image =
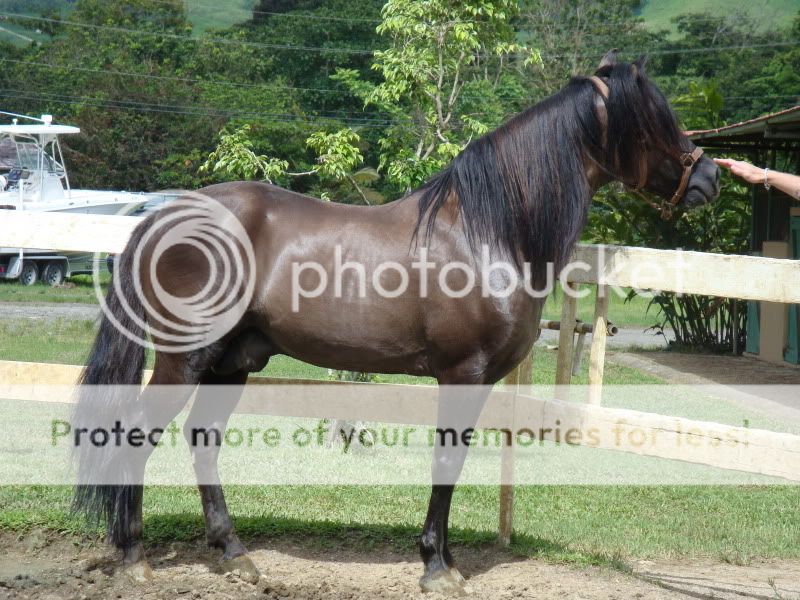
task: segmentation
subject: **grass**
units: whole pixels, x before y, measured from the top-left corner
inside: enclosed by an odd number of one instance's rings
[[[658,322],[657,306],[648,310],[650,299],[645,297],[637,296],[627,301],[612,292],[609,304],[609,321],[620,327],[647,328]],[[582,294],[587,289],[589,294],[577,300],[577,318],[591,324],[593,318],[596,295],[596,286],[579,285],[578,289]],[[561,314],[562,294],[559,290],[558,294],[551,295],[546,301],[543,311],[542,318],[552,320],[560,320]]]
[[[0,280],[0,309],[2,309],[2,302],[30,303],[65,303],[98,304],[91,276],[87,275],[77,275],[70,278],[65,285],[54,287],[41,283],[37,283],[31,286],[25,286],[13,280]],[[101,286],[105,294],[110,278],[109,273],[101,273]]]
[[[762,0],[750,3],[733,3],[728,0],[646,0],[642,4],[639,14],[651,29],[658,30],[674,30],[674,24],[670,21],[675,16],[686,13],[709,13],[715,16],[724,16],[737,12],[741,12],[748,18],[757,22],[762,30],[766,30],[789,25],[800,9],[797,0]]]
[[[800,487],[661,487],[539,486],[517,488],[515,508],[515,535],[511,549],[520,554],[561,562],[613,565],[634,558],[706,557],[743,565],[756,558],[800,558],[796,534],[800,526]],[[244,539],[287,537],[317,546],[330,547],[342,544],[361,548],[374,544],[388,544],[411,553],[426,511],[429,488],[421,486],[386,487],[348,486],[227,486],[228,506]],[[22,531],[36,526],[71,534],[92,533],[78,519],[67,516],[71,491],[64,487],[0,487],[0,529]],[[150,487],[145,492],[145,536],[148,543],[202,539],[203,525],[196,491],[188,488]],[[498,489],[490,486],[460,486],[456,494],[451,515],[451,539],[457,545],[481,545],[493,542],[497,531]]]

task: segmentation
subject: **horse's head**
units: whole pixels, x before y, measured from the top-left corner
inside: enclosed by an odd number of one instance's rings
[[[692,208],[714,200],[719,195],[719,170],[716,164],[709,158],[682,133],[675,115],[662,93],[645,73],[645,56],[630,64],[617,61],[616,50],[611,50],[603,58],[594,77],[590,78],[598,93],[604,97],[605,114],[600,116],[605,122],[606,169],[633,190],[646,190],[660,197],[663,202],[654,205],[661,211],[662,216],[669,217],[674,207],[680,204]]]

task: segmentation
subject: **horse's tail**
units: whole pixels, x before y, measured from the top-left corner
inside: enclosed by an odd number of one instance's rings
[[[77,429],[81,427],[91,432],[98,428],[112,431],[116,422],[123,422],[137,400],[145,363],[145,346],[136,340],[144,340],[145,310],[135,288],[133,266],[134,253],[151,219],[147,219],[135,229],[125,250],[117,259],[113,275],[115,281],[110,285],[98,332],[89,356],[88,362],[80,377],[77,407],[73,419],[73,430],[76,434],[74,452],[77,463],[78,482],[73,501],[73,511],[84,514],[94,526],[102,522],[107,523],[109,536],[113,542],[123,541],[127,527],[127,511],[122,509],[131,502],[136,482],[127,483],[125,461],[120,459],[119,449],[113,446],[101,448],[92,445],[87,436],[77,438]]]

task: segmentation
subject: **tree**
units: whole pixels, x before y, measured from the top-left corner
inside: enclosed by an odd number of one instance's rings
[[[333,87],[329,78],[339,67],[354,69],[363,74],[368,73],[373,51],[383,46],[375,29],[384,0],[262,0],[254,9],[252,22],[243,28],[247,40],[275,46],[270,50],[261,53],[270,59],[270,76],[285,80],[288,84],[302,89],[300,96],[311,113],[319,115],[352,110],[352,97],[348,94],[323,91]],[[287,46],[308,50],[281,49]]]
[[[484,133],[488,126],[480,109],[482,105],[489,107],[497,100],[497,91],[503,82],[502,78],[511,68],[535,63],[539,60],[538,53],[517,43],[510,19],[515,12],[517,3],[509,0],[470,0],[459,2],[452,0],[388,0],[382,11],[383,19],[376,31],[389,40],[389,49],[376,51],[372,69],[381,76],[377,84],[367,81],[353,69],[340,69],[334,77],[365,103],[363,107],[376,109],[392,122],[380,136],[380,168],[385,171],[390,182],[402,189],[413,188],[450,161],[472,137]],[[475,93],[471,103],[465,102],[465,89]],[[482,102],[474,102],[480,95],[484,98]]]
[[[254,153],[254,142],[249,138],[250,126],[245,125],[231,132],[225,129],[221,132],[218,145],[200,168],[200,172],[213,174],[224,180],[262,180],[270,183],[279,178],[316,175],[322,179],[337,182],[344,180],[349,182],[365,204],[371,204],[358,182],[357,178],[368,181],[372,178],[363,173],[354,173],[355,168],[363,162],[363,156],[357,145],[361,139],[356,133],[348,129],[344,129],[331,133],[319,131],[307,138],[305,145],[316,153],[316,164],[311,169],[301,172],[289,171],[289,161]]]

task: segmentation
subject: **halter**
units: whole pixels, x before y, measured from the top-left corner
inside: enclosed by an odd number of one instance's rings
[[[670,149],[664,148],[667,154],[675,158],[683,169],[682,175],[677,189],[669,200],[663,199],[658,203],[650,200],[641,193],[647,181],[648,175],[646,162],[640,161],[638,179],[635,187],[626,186],[641,197],[651,206],[659,211],[661,217],[666,220],[671,219],[675,208],[685,193],[692,172],[695,165],[704,153],[702,148],[696,146],[691,152],[676,153]],[[604,100],[598,103],[600,111],[600,120],[604,127],[604,139],[607,135],[608,117],[604,102],[609,99],[609,87],[599,76],[592,76],[588,78],[597,92]]]

